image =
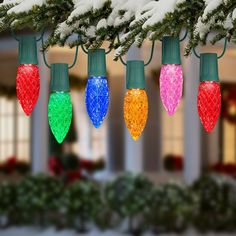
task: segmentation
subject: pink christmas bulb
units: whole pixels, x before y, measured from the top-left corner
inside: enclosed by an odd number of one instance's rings
[[[175,115],[174,114],[180,102],[182,96],[183,84],[183,76],[182,69],[181,65],[173,64],[165,64],[167,65],[162,65],[160,79],[160,94],[163,105],[166,111],[168,112],[169,116]]]

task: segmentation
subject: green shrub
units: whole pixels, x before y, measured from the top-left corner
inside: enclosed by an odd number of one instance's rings
[[[101,196],[99,188],[94,182],[90,181],[78,181],[73,184],[68,186],[63,193],[60,200],[60,207],[59,211],[65,215],[71,221],[75,220],[79,220],[78,225],[78,231],[82,232],[86,231],[86,222],[94,219],[100,209],[101,205]],[[72,222],[72,224],[76,224],[76,222]]]
[[[12,223],[14,222],[14,218],[16,206],[16,189],[14,184],[9,183],[5,182],[6,183],[2,183],[0,187],[0,215],[3,215],[7,217],[8,219],[8,223]]]
[[[197,198],[198,202],[194,217],[194,224],[197,229],[201,231],[206,231],[210,230],[217,231],[228,231],[235,230],[235,216],[236,204],[235,193],[232,198],[232,186],[229,182],[225,181],[219,177],[205,176],[200,179],[193,184],[192,189],[193,193]]]
[[[49,176],[43,175],[39,175],[37,176],[32,176],[28,177],[23,180],[18,184],[16,189],[17,199],[16,206],[20,213],[21,212],[19,220],[24,222],[24,220],[29,221],[33,219],[38,220],[40,224],[44,224],[47,220],[45,218],[46,214],[56,210],[58,205],[57,201],[61,194],[62,190],[62,183],[55,178]]]
[[[4,183],[0,185],[0,216],[6,216],[10,224],[35,224],[45,226],[45,224],[55,224],[62,227],[69,226],[76,228],[81,232],[86,231],[89,222],[93,222],[99,227],[103,229],[113,227],[125,219],[128,219],[129,225],[129,231],[138,236],[145,228],[154,229],[159,231],[173,231],[178,232],[182,231],[192,224],[197,229],[201,231],[231,231],[236,230],[235,220],[236,216],[236,181],[230,178],[215,176],[209,176],[203,177],[197,181],[190,187],[175,183],[167,183],[154,187],[152,183],[147,178],[142,175],[135,175],[126,173],[118,177],[114,180],[108,183],[103,187],[91,181],[80,181],[68,186],[63,186],[60,181],[50,176],[42,175],[28,177],[17,184]]]
[[[167,183],[153,189],[150,203],[151,209],[146,218],[151,226],[154,227],[154,230],[161,231],[169,231],[180,232],[184,230],[188,226],[190,221],[193,203],[193,199],[187,187],[181,184],[172,182],[174,183]]]
[[[125,217],[129,219],[129,231],[143,230],[141,229],[135,229],[133,224],[136,219],[142,217],[146,213],[150,211],[149,199],[152,191],[153,185],[147,178],[142,175],[134,175],[127,173],[125,173],[113,181],[107,184],[105,190],[105,195],[106,201],[108,205],[115,213],[119,215],[123,218]],[[144,226],[142,222],[138,227]]]

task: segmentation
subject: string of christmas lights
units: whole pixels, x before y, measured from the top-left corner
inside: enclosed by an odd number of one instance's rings
[[[138,140],[144,129],[148,118],[148,98],[145,88],[145,66],[149,65],[152,60],[155,46],[155,41],[153,41],[150,58],[146,64],[143,60],[133,60],[125,62],[120,55],[121,62],[126,66],[126,85],[127,91],[124,100],[124,118],[126,126],[134,140]],[[70,67],[68,64],[59,63],[48,65],[44,50],[43,57],[46,65],[51,71],[50,96],[48,106],[48,117],[50,128],[58,143],[62,143],[68,132],[71,124],[72,116],[72,105],[70,93],[69,78],[69,70],[76,65],[78,54],[78,47],[77,45],[74,62]],[[227,45],[227,38],[225,38],[224,50],[220,56],[214,53],[202,53],[199,55],[193,50],[196,57],[200,58],[200,81],[197,106],[200,119],[204,128],[207,132],[211,132],[214,128],[220,114],[221,106],[221,95],[219,78],[218,73],[218,61],[225,53]],[[95,128],[99,128],[107,115],[109,103],[109,87],[107,78],[106,63],[106,56],[111,50],[107,52],[103,49],[92,49],[86,50],[82,44],[81,48],[88,56],[88,79],[85,94],[85,102],[88,115]],[[180,44],[187,36],[187,31],[185,35],[182,39],[171,36],[164,36],[162,39],[162,65],[160,77],[160,95],[164,108],[170,116],[173,116],[182,98],[183,86],[183,75],[181,63]],[[14,38],[19,42],[19,65],[16,82],[17,96],[24,111],[29,116],[37,102],[39,94],[40,84],[37,54],[37,39],[33,36],[22,36],[18,38],[13,34]],[[43,33],[40,39],[44,45]],[[119,37],[117,39],[119,43]]]

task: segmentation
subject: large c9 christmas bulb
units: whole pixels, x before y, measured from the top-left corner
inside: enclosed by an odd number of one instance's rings
[[[144,89],[132,89],[128,90],[125,96],[124,105],[124,117],[127,128],[129,131],[132,137],[135,141],[138,140],[138,139],[142,132],[145,127],[147,119],[148,113],[148,100],[146,92]]]
[[[37,51],[36,38],[33,36],[21,36],[19,40],[19,64],[16,81],[16,89],[17,97],[26,115],[29,116],[32,112],[37,102],[39,96],[40,86],[40,79],[38,66]]]
[[[221,109],[221,92],[218,74],[218,67],[217,54],[213,53],[205,53],[200,55],[200,82],[198,94],[198,111],[201,122],[204,128],[208,133],[213,130],[219,117]]]
[[[183,87],[183,75],[181,63],[179,38],[175,37],[165,36],[162,40],[162,65],[160,77],[160,94],[163,105],[166,110],[171,117],[175,112],[181,100]]]
[[[69,130],[71,124],[72,116],[72,106],[69,86],[68,65],[66,64],[51,64],[51,82],[50,86],[51,92],[49,100],[48,109],[48,114],[49,124],[52,132],[58,143],[62,143],[66,136]]]
[[[106,66],[105,49],[97,49],[95,50],[89,50],[88,55],[88,76],[89,76],[87,84],[85,93],[86,93],[85,97],[85,101],[88,115],[89,115],[91,121],[95,128],[99,128],[103,121],[107,113],[109,104],[109,89],[107,80],[106,75]]]
[[[128,90],[125,96],[124,103],[124,117],[127,129],[128,129],[132,137],[135,141],[139,138],[145,128],[148,115],[148,98],[145,89],[144,61],[127,61],[126,84]]]

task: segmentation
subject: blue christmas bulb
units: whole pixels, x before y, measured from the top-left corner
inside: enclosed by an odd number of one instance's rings
[[[86,88],[86,92],[85,101],[88,114],[95,128],[99,128],[103,121],[107,113],[109,104],[109,89],[107,79],[106,77],[89,77]]]

